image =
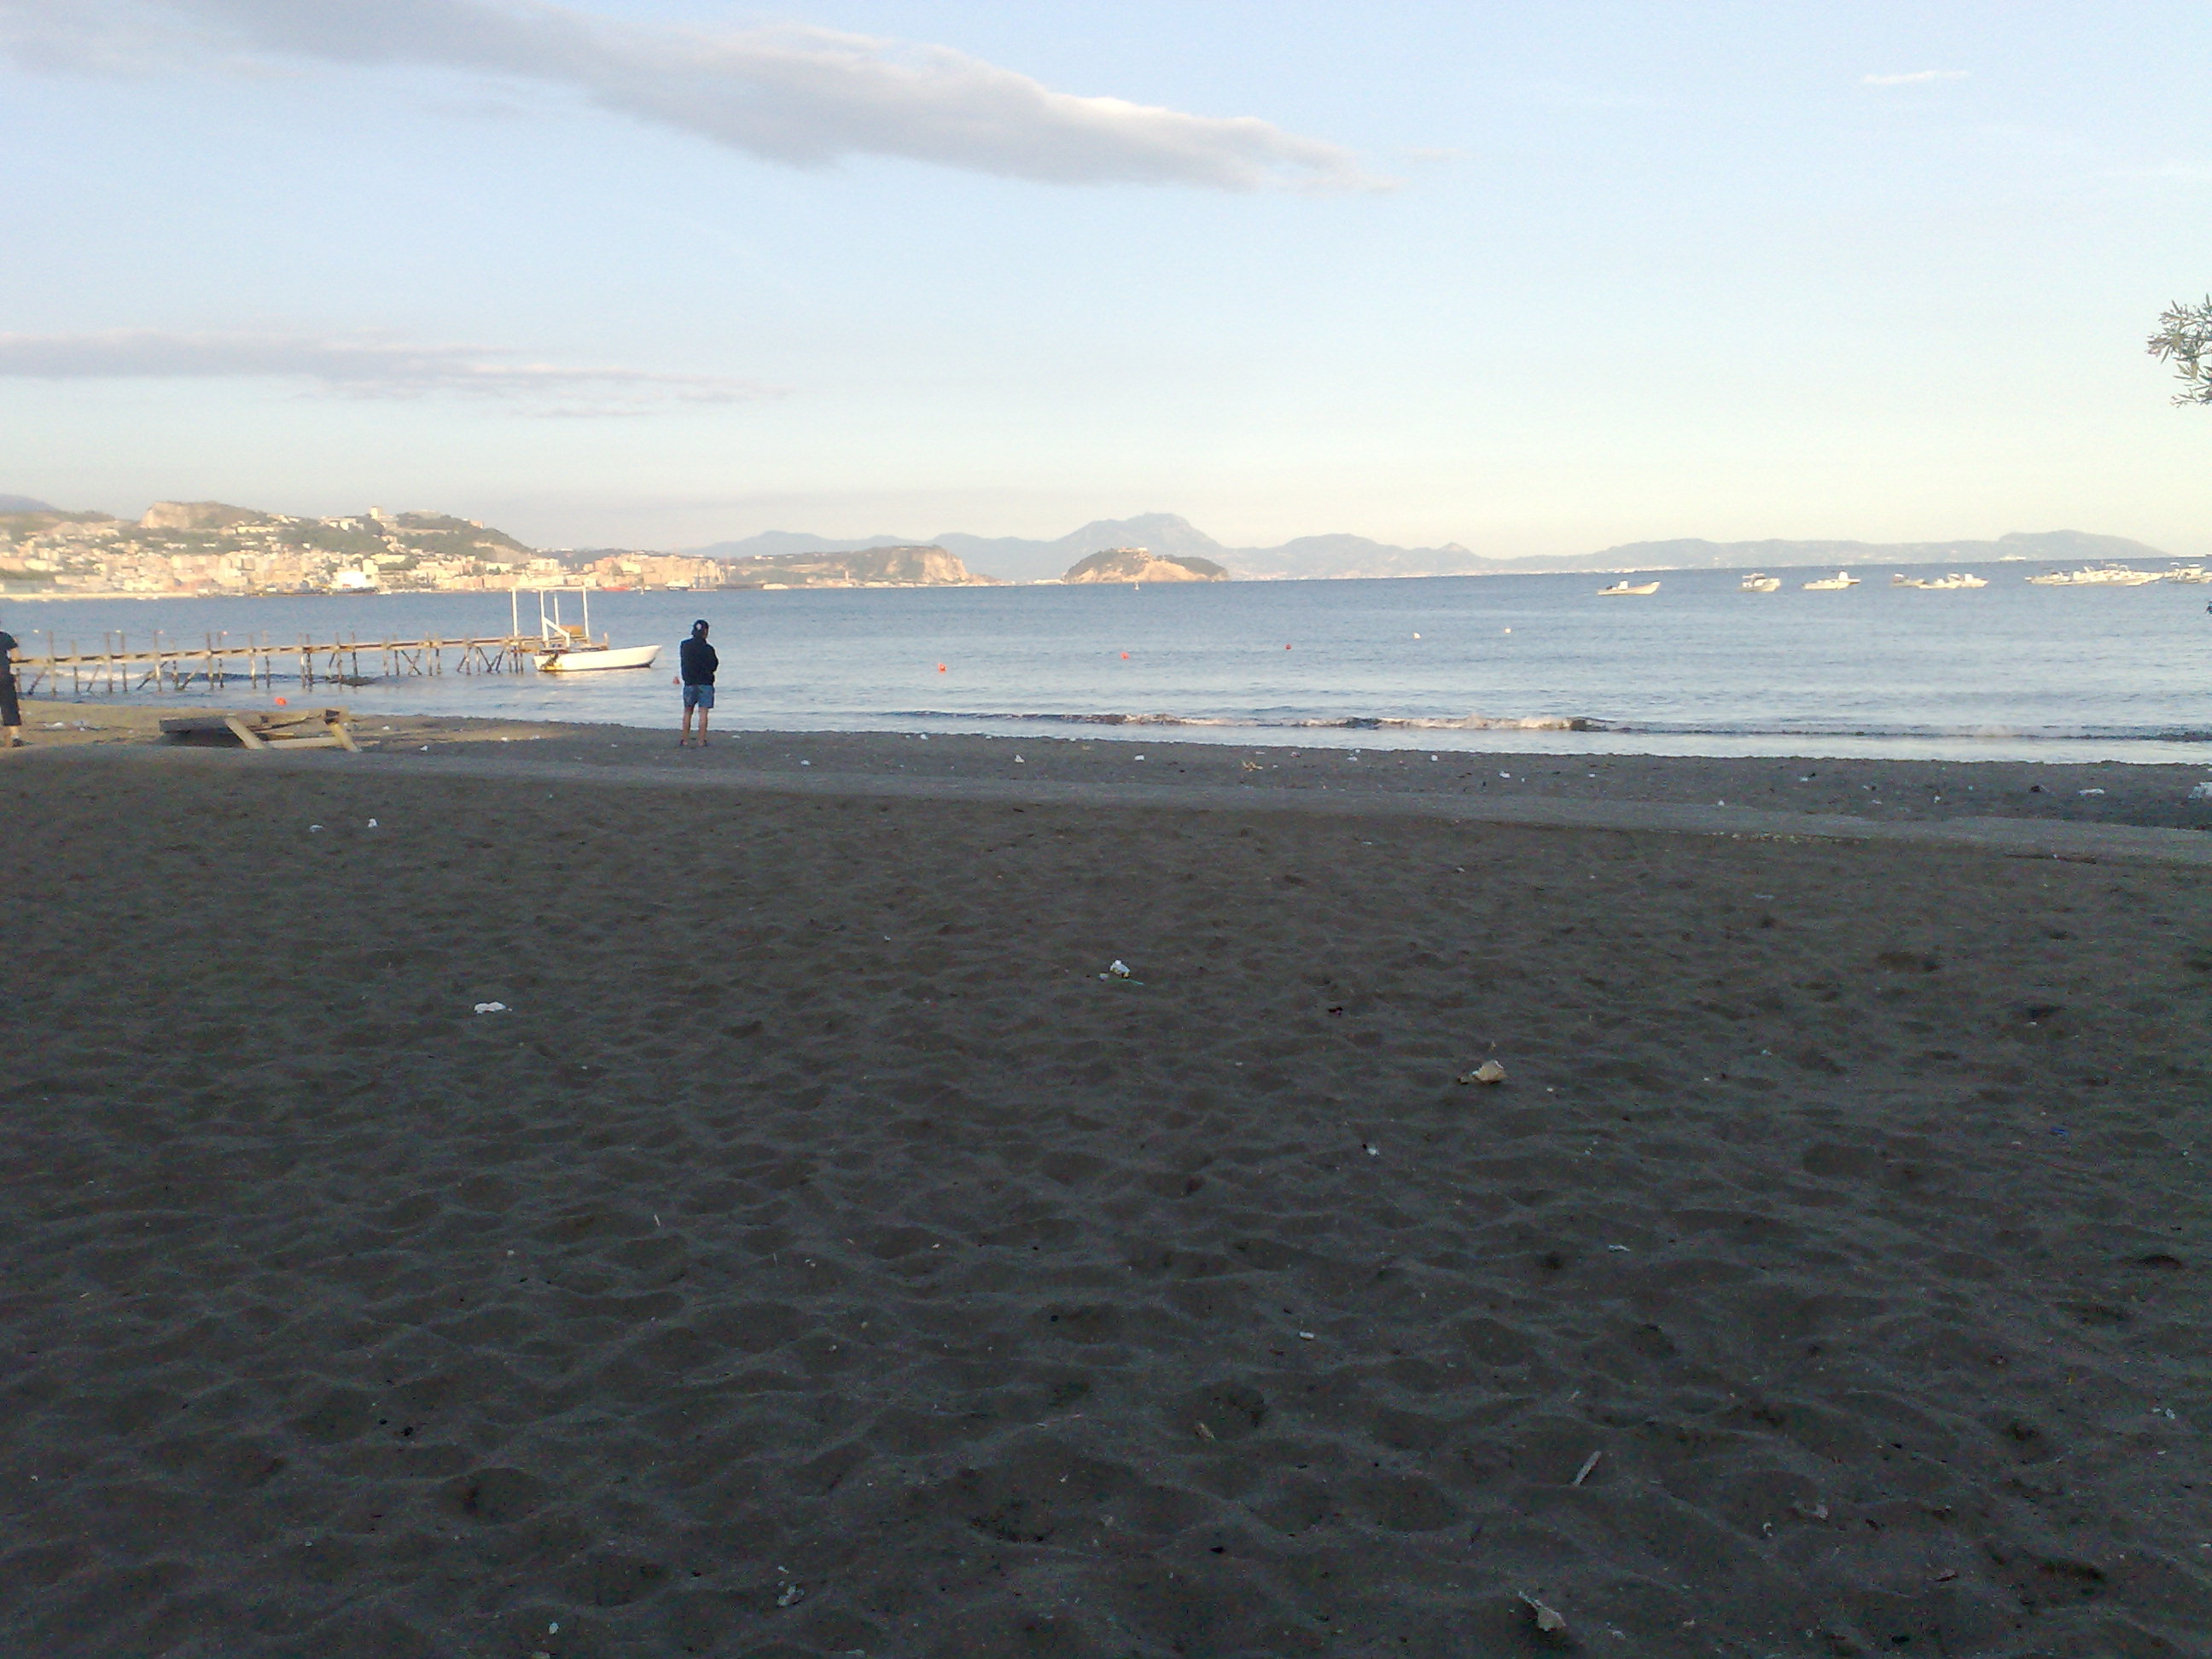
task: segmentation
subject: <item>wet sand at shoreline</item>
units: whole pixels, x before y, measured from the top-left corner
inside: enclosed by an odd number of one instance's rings
[[[963,1656],[2197,1654],[2212,1621],[2205,1291],[2212,905],[2206,873],[1937,850],[1177,806],[1168,781],[1376,795],[1589,786],[1537,757],[1474,757],[877,737],[748,736],[679,757],[666,732],[378,720],[362,736],[436,759],[506,739],[608,775],[581,783],[128,756],[9,757],[10,1029],[5,1075],[0,1647],[53,1654]],[[1847,789],[1932,813],[1938,774],[1986,815],[2045,810],[2003,768],[1899,768],[1801,787],[1790,762],[1580,763],[1623,798],[1851,810]],[[1156,806],[799,797],[661,787],[646,766],[1002,776],[1162,781]],[[2021,779],[2117,774],[2140,794],[2043,793],[2063,816],[2161,811],[2194,772],[2030,767]],[[1453,1081],[1486,1057],[1508,1068],[1496,1088]],[[1542,1634],[1524,1595],[1565,1615],[1565,1638]]]
[[[1413,795],[1516,799],[1607,800],[1856,816],[1886,823],[1989,817],[2212,830],[2212,796],[2192,799],[2191,790],[2212,781],[2212,753],[2202,767],[2110,763],[1921,762],[1832,758],[1498,753],[1388,748],[1364,750],[1083,738],[746,731],[734,717],[704,750],[677,750],[674,729],[423,716],[372,716],[356,723],[366,750],[441,755],[486,753],[485,745],[528,744],[533,757],[615,767],[684,765],[698,773],[775,774],[805,769],[1162,787],[1193,784],[1361,797]],[[29,737],[46,744],[158,741],[159,707],[33,700],[25,702]],[[294,696],[300,708],[321,701]]]

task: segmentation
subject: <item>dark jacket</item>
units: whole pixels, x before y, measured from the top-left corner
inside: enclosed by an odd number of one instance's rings
[[[717,652],[705,639],[692,635],[683,641],[679,651],[680,672],[683,682],[687,684],[710,685],[714,684],[719,661]]]

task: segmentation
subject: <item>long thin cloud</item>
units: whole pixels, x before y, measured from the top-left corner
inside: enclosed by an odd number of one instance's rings
[[[1862,76],[1862,84],[1881,87],[1890,87],[1936,82],[1969,78],[1970,72],[1962,70],[1924,70],[1917,71],[1889,74],[1869,74]]]
[[[1376,188],[1350,152],[1253,118],[1204,116],[1112,98],[1074,95],[955,50],[793,25],[732,30],[636,25],[538,0],[0,0],[0,37],[27,65],[104,69],[194,46],[199,52],[362,65],[439,67],[518,78],[571,90],[605,108],[785,164],[815,167],[860,154],[899,157],[1008,177],[1065,184],[1173,184],[1231,190]]]
[[[533,406],[559,401],[562,413],[634,413],[671,403],[720,404],[777,395],[777,389],[721,377],[527,362],[514,352],[484,347],[416,345],[376,335],[319,336],[248,332],[191,333],[122,330],[60,334],[0,333],[0,378],[55,380],[285,379],[307,380],[327,391],[356,397],[404,398],[463,394],[507,399]]]

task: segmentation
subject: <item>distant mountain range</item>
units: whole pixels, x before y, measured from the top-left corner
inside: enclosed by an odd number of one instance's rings
[[[1694,538],[1626,544],[1589,554],[1503,559],[1483,557],[1456,544],[1409,549],[1343,533],[1304,537],[1270,548],[1234,548],[1219,543],[1176,514],[1147,514],[1127,519],[1095,521],[1055,540],[982,537],[949,532],[927,538],[889,535],[841,539],[780,531],[688,550],[696,556],[726,561],[916,545],[936,546],[958,556],[970,570],[1018,582],[1056,578],[1094,553],[1118,547],[1143,546],[1158,554],[1211,561],[1243,579],[1316,579],[1671,568],[1720,568],[1864,564],[1917,564],[2020,558],[2057,563],[2171,557],[2160,550],[2130,539],[2071,531],[2013,532],[1991,540],[1882,544],[1852,541],[1782,540],[1722,543]]]
[[[1056,579],[1091,555],[1114,548],[1140,546],[1159,555],[1207,560],[1243,578],[1302,578],[1476,574],[1485,570],[1533,568],[1529,561],[1485,561],[1456,544],[1433,549],[1405,549],[1347,534],[1310,537],[1267,549],[1226,547],[1175,514],[1149,514],[1123,520],[1095,521],[1055,540],[981,537],[952,531],[926,538],[888,535],[838,539],[788,532],[770,532],[688,550],[700,556],[723,559],[853,551],[890,544],[933,544],[959,556],[969,569],[1017,581]]]
[[[896,580],[953,580],[974,577],[1017,581],[1060,579],[1094,553],[1139,546],[1165,558],[1217,564],[1238,579],[1300,580],[1646,569],[1968,563],[2013,559],[2062,565],[2173,557],[2162,550],[2130,538],[2067,530],[2008,533],[1992,540],[1889,543],[1771,539],[1732,542],[1687,538],[1629,543],[1585,554],[1500,558],[1481,556],[1455,543],[1409,549],[1346,533],[1307,536],[1267,548],[1225,546],[1177,514],[1157,513],[1094,522],[1053,540],[946,532],[928,538],[891,533],[843,539],[780,530],[685,550],[690,555],[739,566],[738,580],[787,580],[786,574],[757,566],[756,561],[880,551],[927,574]],[[164,503],[146,519],[149,527],[200,512],[244,519],[273,517],[210,503]],[[27,495],[0,495],[0,515],[48,515],[56,520],[104,519],[98,514],[64,513]],[[952,556],[966,568],[957,578],[924,558],[933,549]],[[558,556],[573,568],[590,561],[594,554],[568,550]],[[889,580],[871,567],[854,580]],[[11,529],[20,535],[35,528],[20,518]],[[520,544],[489,532],[504,545],[521,551]],[[219,529],[194,518],[188,529]]]

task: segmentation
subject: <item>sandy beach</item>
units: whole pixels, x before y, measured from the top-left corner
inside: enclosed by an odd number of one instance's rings
[[[1993,848],[1452,820],[1440,803],[1478,793],[1917,821],[1990,817],[2184,830],[2212,820],[2187,769],[1462,756],[757,733],[678,756],[671,733],[479,722],[367,722],[370,754],[271,757],[150,745],[148,710],[30,704],[32,751],[0,757],[8,975],[0,1211],[0,1651],[49,1655],[1259,1658],[1264,1656],[2184,1656],[2212,1653],[2207,1039],[2212,1033],[2212,872],[2184,862],[2015,856]]]

